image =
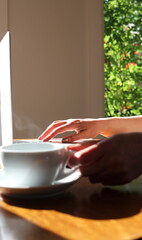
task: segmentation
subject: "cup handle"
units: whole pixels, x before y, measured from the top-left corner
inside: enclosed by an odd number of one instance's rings
[[[63,165],[62,170],[57,176],[55,180],[55,182],[57,182],[64,178],[65,178],[73,174],[74,172],[79,171],[80,164],[72,168],[66,168],[68,161],[71,156],[71,155],[75,153],[76,152],[72,150],[68,150],[65,155],[66,158],[67,156],[67,159]]]

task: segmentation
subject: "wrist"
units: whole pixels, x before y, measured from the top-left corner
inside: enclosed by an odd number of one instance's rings
[[[111,117],[113,118],[108,118],[100,119],[99,122],[100,120],[99,126],[100,124],[100,134],[106,137],[109,137],[115,134],[122,133],[126,131],[126,123],[125,119],[117,117]]]

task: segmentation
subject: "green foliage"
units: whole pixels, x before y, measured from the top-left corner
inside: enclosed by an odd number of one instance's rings
[[[137,115],[142,114],[142,45],[141,47],[142,39],[142,0],[104,0],[104,15],[105,23],[104,40],[105,62],[104,66],[105,82],[105,113],[106,117],[122,116],[126,116]]]

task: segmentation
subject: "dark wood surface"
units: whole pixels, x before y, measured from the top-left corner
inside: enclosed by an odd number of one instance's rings
[[[52,198],[46,198],[27,200],[18,200],[3,196],[0,201],[0,240],[40,240],[38,239],[55,240],[71,239],[80,240],[121,240],[136,239],[142,237],[142,211],[141,213],[142,205],[142,182],[141,180],[131,186],[122,187],[118,190],[104,187],[100,184],[93,185],[85,178],[81,178],[63,194]]]

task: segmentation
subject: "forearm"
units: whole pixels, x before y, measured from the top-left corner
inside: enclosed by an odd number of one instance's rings
[[[141,115],[139,116],[125,117],[107,118],[102,119],[98,119],[100,126],[100,134],[104,136],[108,137],[114,134],[121,133],[138,132],[142,132],[142,117]]]

